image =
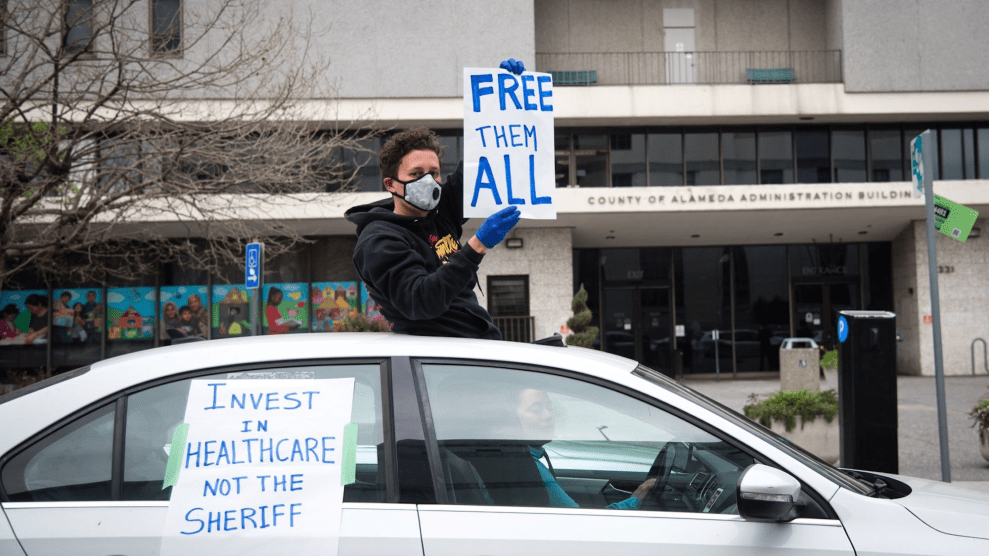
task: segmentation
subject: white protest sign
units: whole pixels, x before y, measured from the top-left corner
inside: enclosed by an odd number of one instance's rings
[[[357,425],[350,425],[354,378],[322,380],[234,380],[212,379],[192,381],[184,423],[178,427],[170,449],[165,487],[174,482],[167,512],[161,556],[236,554],[319,554],[336,555],[343,495],[342,475],[353,475],[345,467],[353,467]]]
[[[464,216],[485,218],[506,206],[517,205],[523,218],[556,219],[554,197],[555,188],[553,92],[551,75],[545,73],[525,72],[520,76],[500,69],[464,68]]]

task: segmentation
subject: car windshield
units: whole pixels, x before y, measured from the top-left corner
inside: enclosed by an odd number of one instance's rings
[[[839,485],[858,493],[869,495],[871,489],[853,477],[827,463],[766,428],[718,402],[698,392],[679,384],[658,372],[640,365],[633,374],[674,393],[718,414],[778,447],[808,467]]]

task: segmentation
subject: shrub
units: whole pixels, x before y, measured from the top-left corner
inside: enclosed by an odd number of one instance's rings
[[[743,408],[745,415],[767,427],[771,426],[771,420],[776,419],[784,422],[787,431],[791,431],[796,425],[796,416],[801,416],[801,427],[804,422],[812,421],[819,416],[824,417],[830,423],[838,413],[838,400],[835,390],[816,392],[803,389],[794,391],[781,391],[762,401],[757,401],[754,395],[749,398],[755,403],[747,405]]]
[[[354,312],[350,314],[334,323],[334,332],[387,332],[391,331],[393,325],[386,320],[383,316],[379,315],[369,318],[362,313]]]
[[[836,369],[838,365],[838,358],[837,349],[833,349],[835,350],[828,351],[824,353],[820,361],[820,366],[824,369],[829,370]]]
[[[989,443],[989,400],[982,400],[969,414],[973,420],[973,426],[978,430],[981,443]]]
[[[579,289],[574,296],[572,302],[572,309],[575,315],[568,320],[567,325],[572,333],[566,340],[566,344],[589,348],[592,347],[594,339],[597,337],[598,331],[597,327],[588,326],[592,319],[592,314],[586,303],[588,295],[582,283]]]

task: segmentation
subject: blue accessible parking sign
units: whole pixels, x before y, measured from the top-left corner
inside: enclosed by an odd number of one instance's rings
[[[260,285],[262,250],[261,243],[251,243],[247,245],[246,252],[245,281],[245,287],[248,289],[257,289]]]

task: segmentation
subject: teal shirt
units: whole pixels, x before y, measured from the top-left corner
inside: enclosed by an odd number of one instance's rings
[[[549,503],[550,507],[578,508],[579,506],[564,490],[559,484],[553,475],[548,469],[540,460],[545,455],[545,450],[530,447],[530,451],[534,459],[541,478],[547,489],[549,497]],[[607,509],[631,510],[635,510],[639,508],[641,502],[638,498],[633,496],[625,500],[608,505]]]

